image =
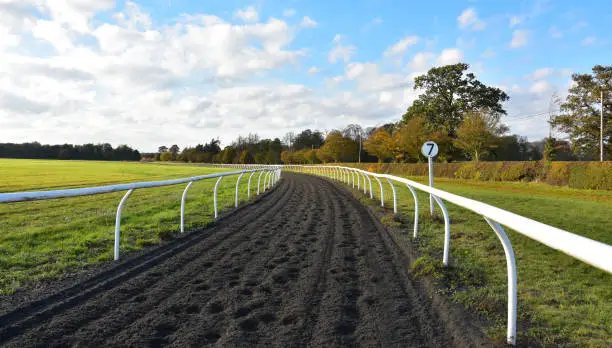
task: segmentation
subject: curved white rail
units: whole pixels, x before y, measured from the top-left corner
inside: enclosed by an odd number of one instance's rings
[[[72,189],[44,191],[21,192],[9,193],[0,193],[0,203],[7,203],[75,197],[108,193],[128,190],[118,205],[116,214],[115,229],[114,254],[114,260],[119,260],[121,215],[123,208],[127,200],[135,189],[140,189],[167,186],[188,183],[183,192],[181,199],[180,224],[180,232],[184,232],[184,225],[185,203],[187,193],[193,182],[213,178],[218,178],[214,191],[214,210],[215,220],[218,216],[217,199],[217,190],[219,182],[223,177],[235,175],[239,175],[236,184],[236,207],[238,202],[238,191],[240,178],[246,173],[253,172],[271,173],[277,177],[280,177],[281,166],[266,166],[257,165],[248,168],[257,168],[237,171],[218,173],[178,179],[148,182],[143,182],[95,187]],[[250,179],[248,191],[250,192]]]
[[[339,181],[351,186],[350,177],[355,174],[363,174],[365,190],[365,178],[369,180],[370,192],[370,198],[374,199],[372,187],[371,177],[378,181],[381,191],[381,206],[384,206],[384,191],[380,178],[387,179],[392,188],[394,201],[394,212],[397,213],[397,198],[393,181],[405,184],[411,192],[415,202],[415,213],[413,239],[418,237],[418,226],[419,204],[415,189],[425,192],[430,194],[431,202],[436,202],[441,208],[444,218],[445,231],[443,265],[447,266],[450,252],[450,218],[443,200],[472,211],[482,216],[491,227],[502,244],[507,262],[508,282],[508,309],[507,342],[516,345],[517,280],[515,255],[510,241],[502,226],[503,224],[517,232],[602,270],[612,273],[612,246],[554,227],[484,203],[447,192],[403,178],[386,174],[380,174],[349,167],[318,165],[320,166],[286,165],[285,169],[292,169],[311,174],[326,176],[329,170],[336,169],[343,175],[338,177]],[[353,178],[352,187],[355,187]]]

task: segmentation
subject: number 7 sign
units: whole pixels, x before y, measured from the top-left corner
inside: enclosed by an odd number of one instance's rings
[[[423,155],[429,158],[431,158],[435,157],[438,153],[438,146],[435,142],[431,141],[426,141],[422,146],[421,151]]]

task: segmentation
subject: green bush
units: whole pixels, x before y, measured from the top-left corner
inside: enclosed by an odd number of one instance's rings
[[[483,162],[435,163],[434,167],[435,177],[485,181],[540,181],[559,186],[568,186],[573,188],[586,189],[612,190],[612,162],[557,162],[532,161],[528,162]],[[369,171],[404,176],[428,176],[428,164],[424,163],[346,163],[341,165],[350,166]]]
[[[571,167],[569,171],[569,186],[573,188],[586,189],[595,189],[608,190],[612,189],[612,163],[608,162],[599,163],[597,162],[590,162],[586,163],[578,163]]]

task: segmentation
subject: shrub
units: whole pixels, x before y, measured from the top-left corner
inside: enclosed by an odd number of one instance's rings
[[[584,189],[612,190],[612,162],[557,162],[532,161],[528,162],[490,162],[434,163],[435,177],[485,181],[542,181],[553,185]],[[403,176],[428,176],[428,165],[424,163],[345,163],[345,165],[373,172],[384,173]]]

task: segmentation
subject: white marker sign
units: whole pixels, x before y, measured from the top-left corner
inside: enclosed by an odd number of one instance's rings
[[[423,155],[429,158],[431,158],[435,157],[438,153],[438,145],[434,142],[432,141],[428,141],[422,145],[421,151]]]

